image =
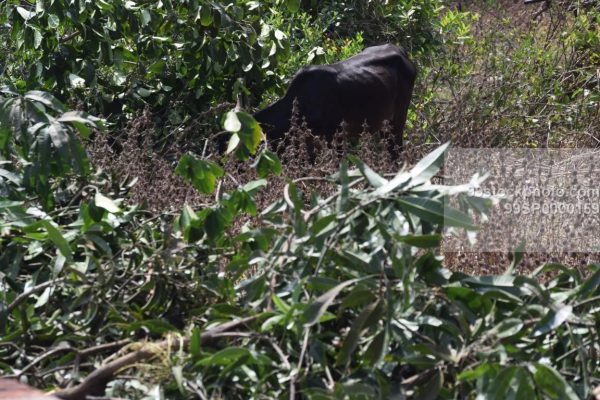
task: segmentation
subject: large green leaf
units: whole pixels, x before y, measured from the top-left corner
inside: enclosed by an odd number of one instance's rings
[[[444,202],[434,199],[424,197],[408,196],[402,196],[397,200],[401,207],[408,212],[415,215],[424,220],[433,224],[449,226],[450,227],[460,227],[471,230],[477,229],[472,222],[471,218],[466,214],[457,210],[445,206]]]
[[[51,94],[46,92],[34,90],[27,92],[24,96],[25,99],[36,101],[41,103],[57,112],[66,112],[65,108],[63,104]]]
[[[353,162],[357,166],[361,173],[369,183],[372,187],[377,188],[381,187],[389,182],[386,179],[382,177],[374,171],[368,166],[359,159],[352,155],[348,155],[348,159]]]
[[[259,144],[263,140],[264,136],[259,124],[250,114],[239,111],[230,111],[225,116],[223,120],[223,128],[227,131],[232,132],[236,138],[235,142],[230,141],[227,151],[228,153],[237,148],[236,154],[237,158],[242,160],[246,159],[249,154],[255,154]],[[276,157],[268,156],[273,160],[269,160],[272,164]],[[241,143],[244,147],[239,147],[237,143]]]
[[[359,315],[353,320],[351,327],[337,356],[336,361],[337,365],[344,365],[348,364],[354,351],[358,345],[358,343],[361,338],[361,333],[367,326],[365,326],[367,321],[375,315],[374,319],[378,319],[381,315],[380,301],[375,301],[363,309]]]
[[[214,163],[206,160],[199,160],[190,154],[186,154],[180,159],[175,171],[179,175],[192,184],[192,186],[201,192],[209,194],[215,191],[217,178],[222,177],[224,173],[223,169]]]
[[[96,206],[105,210],[111,213],[117,213],[121,211],[114,201],[103,195],[99,192],[98,191],[95,195],[94,200]]]
[[[575,400],[580,398],[561,374],[552,367],[548,365],[537,363],[532,366],[531,369],[533,373],[537,389],[550,399],[566,399]]]
[[[328,308],[343,289],[359,281],[361,279],[352,279],[339,284],[320,296],[312,303],[309,306],[305,311],[303,315],[304,325],[308,327],[312,326],[319,322],[320,319]]]
[[[573,307],[569,305],[561,305],[563,306],[558,306],[556,310],[550,310],[548,314],[544,317],[536,327],[532,333],[532,337],[540,336],[554,330],[560,326],[569,319],[572,315]]]
[[[264,178],[271,174],[276,175],[280,175],[282,171],[282,165],[279,159],[276,154],[266,149],[264,149],[258,156],[251,166],[256,169],[257,173],[260,178]]]
[[[375,193],[375,195],[384,195],[404,186],[410,182],[412,187],[413,186],[419,185],[428,181],[437,173],[443,164],[445,154],[451,144],[447,143],[439,147],[417,163],[410,172],[400,171],[394,178],[387,183],[379,187]]]
[[[286,1],[288,9],[288,10],[293,13],[295,13],[299,10],[301,3],[301,1],[299,0],[288,0]]]
[[[48,237],[60,251],[65,258],[71,258],[72,254],[71,248],[68,242],[58,228],[54,226],[52,222],[44,220],[43,223],[46,230],[48,234]]]

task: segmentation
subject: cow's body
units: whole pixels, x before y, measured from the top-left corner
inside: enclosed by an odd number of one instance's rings
[[[346,122],[346,131],[353,136],[362,132],[365,121],[372,131],[378,131],[386,120],[391,123],[395,143],[402,145],[402,134],[416,76],[416,69],[403,49],[393,45],[388,44],[367,48],[362,52],[346,60],[330,65],[309,66],[302,69],[296,74],[283,98],[254,115],[271,141],[279,139],[289,130],[294,99],[298,100],[299,116],[305,119],[309,128],[316,134],[331,138],[342,122]]]

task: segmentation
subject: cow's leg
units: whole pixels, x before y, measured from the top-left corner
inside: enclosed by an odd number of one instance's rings
[[[403,146],[403,139],[404,129],[407,113],[407,106],[406,109],[397,110],[399,111],[394,114],[394,118],[391,122],[391,131],[390,133],[391,137],[389,141],[388,141],[391,145],[389,150],[391,156],[393,160],[397,160],[402,152]]]
[[[413,88],[411,83],[410,86],[401,90],[396,103],[396,108],[394,114],[392,131],[394,147],[392,157],[397,160],[403,148],[403,140],[404,130],[406,123]]]

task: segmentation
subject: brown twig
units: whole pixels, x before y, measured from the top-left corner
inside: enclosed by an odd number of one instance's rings
[[[59,39],[60,43],[64,43],[80,35],[80,32],[78,31],[73,31],[75,32],[71,32],[71,33],[64,36]]]
[[[13,309],[17,307],[21,303],[31,296],[31,295],[42,291],[56,283],[62,282],[65,278],[59,278],[54,280],[48,281],[41,284],[33,287],[26,292],[23,293],[16,297],[12,303],[8,305],[5,311],[7,315],[11,313]]]
[[[131,342],[129,339],[125,339],[114,342],[98,345],[81,351],[68,345],[60,345],[49,350],[37,357],[15,375],[16,378],[18,378],[30,369],[55,354],[62,352],[75,352],[77,356],[77,360],[101,352],[113,349],[114,348],[121,347]],[[72,364],[67,367],[72,367]]]
[[[149,359],[155,356],[158,350],[170,348],[173,352],[189,345],[190,338],[187,337],[180,341],[168,339],[163,340],[157,343],[148,343],[138,350],[132,352],[122,356],[104,365],[93,372],[89,375],[77,386],[58,391],[54,395],[65,400],[85,400],[87,395],[102,395],[107,385],[113,378],[120,371],[144,360]],[[228,332],[241,326],[251,323],[259,317],[253,316],[223,324],[208,330],[201,334],[201,342],[203,346],[219,338],[224,332]]]

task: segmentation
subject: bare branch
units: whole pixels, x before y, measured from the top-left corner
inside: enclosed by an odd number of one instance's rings
[[[141,349],[132,352],[118,358],[99,368],[86,377],[80,384],[72,388],[57,391],[54,395],[65,400],[85,400],[87,395],[93,395],[98,396],[103,394],[107,384],[111,381],[118,372],[144,360],[154,357],[160,350],[169,348],[173,351],[177,351],[183,347],[188,347],[190,338],[186,337],[182,340],[172,340],[168,338],[159,342],[144,344]],[[201,342],[203,346],[218,339],[223,333],[231,331],[241,326],[251,323],[259,317],[257,316],[252,316],[220,325],[208,330],[201,334]]]
[[[15,299],[12,303],[8,305],[5,311],[6,314],[10,314],[14,308],[15,308],[32,295],[42,291],[56,283],[64,282],[64,278],[59,278],[54,280],[48,281],[41,284],[33,287],[29,290],[19,295]]]

